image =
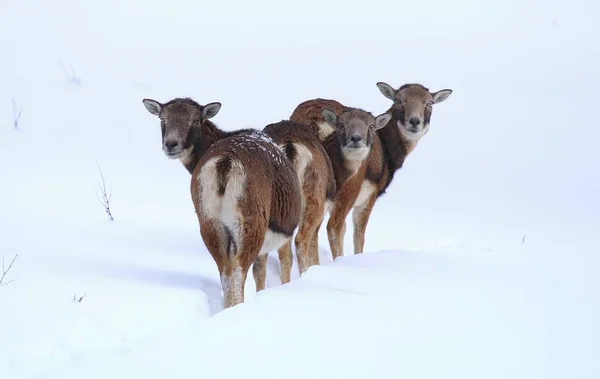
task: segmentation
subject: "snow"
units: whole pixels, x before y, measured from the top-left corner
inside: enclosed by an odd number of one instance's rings
[[[274,142],[274,140],[267,134],[261,130],[249,130],[235,136],[238,145],[236,147],[246,150],[260,150],[271,156],[273,165],[277,167],[281,166],[286,158],[283,148]],[[271,149],[267,149],[267,146],[271,146]]]
[[[249,2],[120,2],[9,0],[2,4],[0,82],[0,254],[7,264],[17,257],[0,290],[0,379],[107,378],[286,377],[401,378],[600,378],[600,288],[598,231],[600,227],[600,168],[596,145],[600,135],[594,113],[600,62],[598,4],[583,0],[478,2],[473,0],[401,2],[375,0],[365,4],[308,0],[294,4],[264,0]],[[375,207],[367,231],[364,255],[352,256],[352,225],[348,219],[344,258],[331,262],[324,225],[319,236],[322,263],[299,278],[295,261],[291,283],[280,286],[277,253],[269,254],[267,289],[256,296],[251,274],[246,282],[246,303],[224,311],[217,268],[202,242],[189,193],[190,175],[179,162],[167,159],[161,151],[160,124],[143,106],[142,98],[168,99],[189,96],[203,105],[217,100],[224,105],[213,121],[223,130],[263,126],[288,117],[299,102],[316,97],[330,98],[380,114],[392,104],[375,87],[379,80],[397,86],[418,81],[434,91],[450,87],[454,92],[444,103],[434,105],[431,127]],[[98,161],[111,196],[112,222],[96,198],[100,178]],[[22,117],[14,130],[13,100]]]

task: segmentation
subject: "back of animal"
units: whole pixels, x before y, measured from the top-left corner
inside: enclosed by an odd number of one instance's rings
[[[322,144],[318,136],[311,127],[303,123],[290,120],[282,120],[282,121],[268,125],[262,130],[266,133],[283,149],[287,157],[293,164],[298,174],[301,186],[305,183],[309,183],[316,184],[315,181],[324,182],[320,185],[325,189],[325,195],[327,200],[331,200],[335,197],[336,188],[335,179],[332,165]]]
[[[343,112],[344,108],[342,104],[335,100],[329,99],[318,98],[306,101],[298,105],[291,115],[290,120],[296,121],[310,126],[318,135],[320,140],[324,140],[335,131],[334,127],[326,123],[323,116],[322,111],[326,108],[334,112],[339,116]]]

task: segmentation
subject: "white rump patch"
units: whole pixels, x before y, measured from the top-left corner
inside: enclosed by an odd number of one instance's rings
[[[298,177],[301,188],[303,186],[306,169],[313,159],[313,156],[311,152],[304,144],[298,143],[294,143],[293,146],[295,147],[297,154],[295,162],[295,167]]]
[[[291,236],[287,236],[283,234],[275,232],[270,229],[268,229],[265,235],[264,241],[262,246],[259,252],[259,255],[265,255],[272,251],[279,249],[282,246],[291,238]]]
[[[358,195],[356,199],[353,207],[359,207],[363,205],[376,190],[376,188],[374,184],[367,180],[364,180],[361,185],[361,187]]]
[[[326,122],[321,122],[319,123],[318,124],[318,129],[319,127],[318,133],[320,140],[323,141],[336,131],[334,127],[328,123]]]
[[[224,156],[217,156],[208,160],[201,169],[198,178],[200,189],[201,210],[204,218],[218,220],[228,228],[232,235],[233,240],[237,244],[239,250],[239,231],[241,215],[237,205],[244,192],[246,179],[246,173],[241,163],[235,159],[231,159],[231,167],[227,175],[225,191],[221,197],[218,192],[219,187],[216,166],[217,162]]]

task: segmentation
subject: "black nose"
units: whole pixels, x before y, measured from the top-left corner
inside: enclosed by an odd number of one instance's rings
[[[360,142],[362,140],[362,136],[358,135],[359,134],[355,134],[351,136],[350,139],[352,142],[357,143],[355,142]]]
[[[167,140],[166,142],[165,140],[165,145],[167,148],[167,149],[171,150],[178,145],[178,142],[174,140]]]
[[[416,126],[420,124],[420,119],[417,117],[411,117],[409,120],[410,124],[414,126]]]

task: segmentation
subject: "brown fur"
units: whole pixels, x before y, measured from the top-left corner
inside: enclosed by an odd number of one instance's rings
[[[175,99],[165,104],[161,104],[153,100],[145,99],[144,103],[150,112],[161,117],[163,143],[166,147],[166,137],[179,140],[175,151],[182,149],[182,153],[172,154],[165,152],[170,158],[179,158],[192,175],[190,189],[203,240],[219,269],[225,298],[225,307],[231,307],[244,301],[244,286],[250,265],[255,264],[253,270],[257,291],[264,290],[266,255],[270,249],[278,249],[290,240],[299,222],[301,194],[296,173],[285,155],[266,134],[254,129],[242,129],[232,132],[222,131],[208,119],[219,111],[207,112],[208,106],[215,108],[214,103],[202,106],[190,99]],[[263,245],[269,235],[276,236],[268,247]]]
[[[339,115],[342,113],[345,107],[340,103],[334,100],[319,98],[308,100],[298,105],[290,117],[290,119],[310,126],[320,137],[323,141],[325,139],[323,134],[325,131],[321,130],[321,125],[324,121],[322,113],[323,108],[327,108]]]
[[[425,87],[419,84],[407,84],[395,90],[385,83],[380,83],[389,88],[387,92],[380,86],[380,91],[387,97],[393,99],[394,103],[387,111],[392,117],[386,126],[377,130],[367,159],[354,176],[349,176],[347,171],[344,171],[343,159],[333,148],[335,144],[332,135],[322,140],[334,167],[338,189],[333,209],[339,211],[335,215],[333,211],[327,226],[333,257],[343,255],[343,236],[345,232],[345,217],[353,207],[354,254],[362,253],[364,248],[366,227],[371,213],[377,199],[383,194],[392,182],[395,172],[401,168],[407,156],[413,151],[421,137],[428,132],[432,111],[432,104],[445,100],[453,92],[447,89],[432,93]],[[335,100],[316,99],[302,102],[294,111],[291,118],[311,125],[315,131],[319,132],[324,121],[321,110],[327,107],[339,116],[346,107]],[[420,118],[420,128],[417,138],[409,138],[410,133],[400,130],[397,126],[398,122],[406,128],[411,128],[410,117]],[[363,188],[365,200],[359,204],[355,201]]]
[[[336,190],[336,184],[332,166],[326,152],[319,139],[309,126],[293,121],[283,121],[266,125],[263,131],[272,137],[275,142],[284,149],[288,158],[295,168],[300,181],[302,197],[302,214],[297,235],[295,239],[295,244],[300,274],[304,273],[310,266],[319,264],[318,245],[318,231],[324,217],[326,209],[326,202],[333,202]],[[290,244],[286,244],[278,250],[280,257],[289,256],[291,261],[292,252]],[[307,163],[307,152],[311,157]]]
[[[349,159],[344,150],[348,137],[347,133],[349,125],[358,120],[358,126],[353,129],[353,133],[360,133],[367,146],[371,146],[376,140],[376,130],[366,126],[373,125],[375,118],[370,113],[360,109],[346,107],[336,101],[319,98],[301,103],[293,112],[291,118],[296,120],[300,120],[310,126],[318,134],[331,162],[335,176],[337,192],[327,225],[327,231],[331,251],[334,259],[343,255],[343,236],[345,232],[345,220],[358,197],[367,167],[367,161],[370,154],[366,153],[361,160]],[[330,125],[325,127],[333,130],[332,134],[323,133],[326,122],[323,112],[324,109],[329,109],[338,116],[339,125]]]

